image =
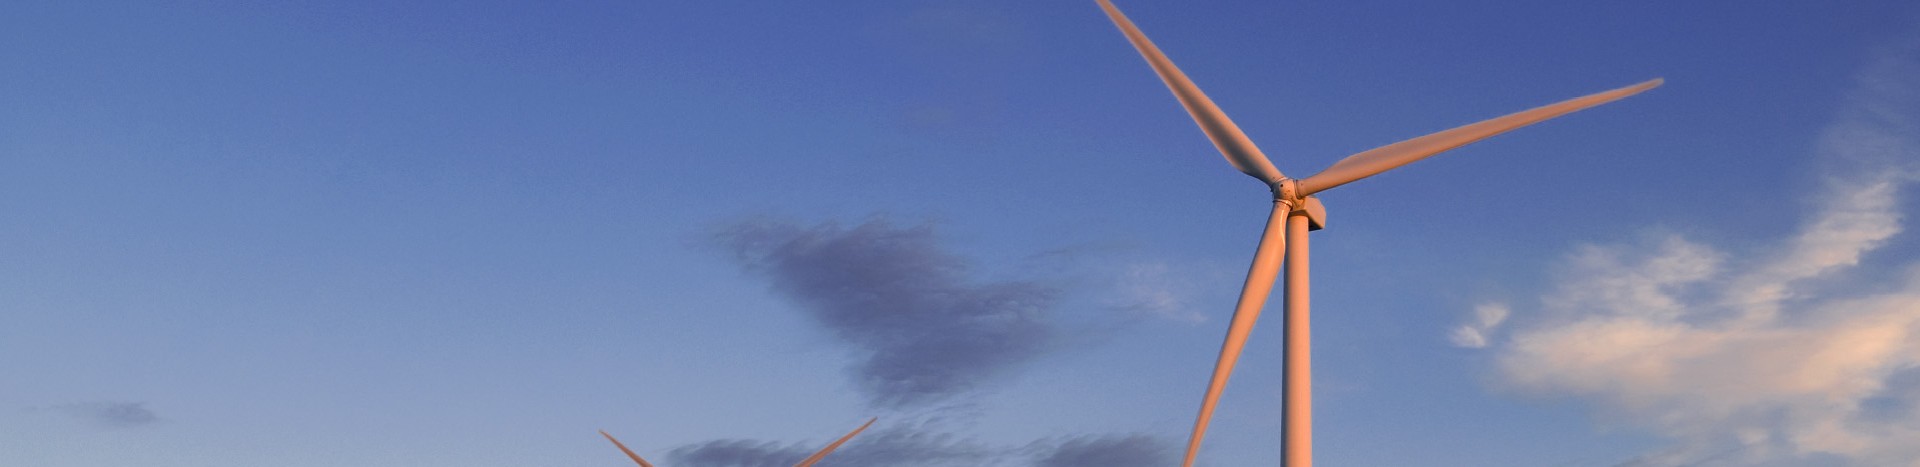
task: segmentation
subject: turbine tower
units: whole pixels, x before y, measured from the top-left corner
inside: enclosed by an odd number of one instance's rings
[[[866,423],[827,445],[820,450],[796,464],[795,467],[810,467],[874,423],[878,418],[870,418]],[[604,431],[599,432],[641,467],[655,467]]]
[[[1289,467],[1311,467],[1311,372],[1308,287],[1308,232],[1325,226],[1325,211],[1315,194],[1435,155],[1507,131],[1633,95],[1662,84],[1660,79],[1584,96],[1384,146],[1350,156],[1307,178],[1286,178],[1219,108],[1108,0],[1097,0],[1104,11],[1155,71],[1219,151],[1235,168],[1267,184],[1275,203],[1260,240],[1187,446],[1183,466],[1191,467],[1223,389],[1285,261],[1284,311],[1285,315],[1283,465]]]

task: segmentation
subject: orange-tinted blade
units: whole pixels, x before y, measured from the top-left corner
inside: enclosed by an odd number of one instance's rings
[[[1610,102],[1659,86],[1664,80],[1654,79],[1639,84],[1576,98],[1396,143],[1349,156],[1321,172],[1300,181],[1299,186],[1302,195],[1308,195],[1393,169],[1433,155],[1518,128],[1591,107]]]
[[[1207,136],[1233,166],[1245,173],[1271,185],[1285,178],[1227,116],[1190,80],[1127,18],[1107,0],[1098,0],[1099,4],[1171,90]]]
[[[1183,466],[1192,466],[1218,401],[1251,332],[1273,287],[1285,255],[1287,205],[1275,202],[1275,209],[1271,214],[1258,246],[1213,373],[1189,441]]]
[[[614,444],[641,467],[654,467],[635,453],[629,449],[616,439],[610,435],[603,431],[600,431],[601,434]]]
[[[810,467],[843,444],[873,424],[878,418],[872,418],[866,423],[826,446],[819,451],[794,466],[796,467]]]

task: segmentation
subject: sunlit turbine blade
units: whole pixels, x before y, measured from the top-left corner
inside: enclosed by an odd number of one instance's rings
[[[1338,162],[1321,172],[1299,181],[1299,189],[1302,195],[1312,194],[1396,168],[1433,155],[1518,128],[1636,94],[1662,84],[1663,79],[1655,79],[1638,84],[1576,98],[1400,142],[1352,155]]]
[[[614,444],[641,467],[654,467],[635,453],[629,449],[616,439],[604,431],[600,431],[601,434]]]
[[[843,444],[873,424],[878,418],[872,418],[863,425],[826,446],[819,451],[794,466],[796,467],[810,467]]]
[[[1192,432],[1183,465],[1187,467],[1192,466],[1218,401],[1251,332],[1273,287],[1281,266],[1287,241],[1286,228],[1289,206],[1282,203],[1275,203],[1275,209],[1271,214],[1257,249],[1220,354]]]
[[[1131,21],[1107,0],[1098,0],[1100,5],[1172,91],[1192,117],[1226,159],[1240,171],[1270,184],[1278,182],[1285,178],[1230,119],[1156,47]]]

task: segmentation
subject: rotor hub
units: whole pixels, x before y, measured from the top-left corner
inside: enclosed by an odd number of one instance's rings
[[[1275,182],[1270,183],[1269,187],[1274,197],[1274,202],[1285,203],[1294,206],[1299,206],[1304,197],[1300,195],[1298,184],[1295,180],[1287,178],[1283,178]]]
[[[1316,197],[1302,195],[1296,180],[1290,179],[1282,179],[1269,185],[1276,204],[1285,204],[1290,215],[1296,214],[1306,216],[1309,221],[1309,230],[1319,230],[1325,227],[1325,209]]]

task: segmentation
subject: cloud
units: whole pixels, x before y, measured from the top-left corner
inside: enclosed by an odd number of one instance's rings
[[[158,422],[160,418],[142,402],[96,402],[70,404],[52,407],[57,411],[77,418],[107,426],[124,428],[144,426]]]
[[[693,467],[729,467],[790,466],[804,459],[809,453],[805,448],[797,445],[788,446],[773,442],[738,439],[723,439],[698,443],[673,449],[668,455],[674,465]]]
[[[1861,74],[1859,86],[1819,144],[1820,157],[1834,166],[1809,218],[1780,247],[1753,254],[1733,254],[1674,235],[1657,235],[1631,246],[1584,246],[1568,256],[1555,286],[1542,297],[1534,325],[1517,328],[1505,342],[1492,343],[1502,380],[1525,391],[1590,400],[1616,423],[1636,425],[1676,441],[1677,446],[1620,464],[1638,466],[1717,465],[1920,465],[1920,263],[1906,263],[1907,276],[1863,291],[1857,267],[1902,230],[1899,193],[1915,180],[1912,162],[1920,157],[1914,99],[1920,72],[1912,50],[1888,55]],[[1488,344],[1491,336],[1476,334],[1479,344]]]
[[[1232,271],[1158,257],[1145,252],[1136,246],[1124,244],[1085,244],[1042,252],[1028,257],[1021,266],[1027,270],[1042,271],[1049,279],[1063,284],[1072,292],[1091,292],[1087,298],[1076,294],[1068,300],[1092,298],[1084,303],[1090,309],[1122,312],[1118,315],[1104,313],[1096,321],[1135,321],[1139,318],[1154,318],[1186,324],[1198,324],[1207,321],[1208,315],[1199,311],[1195,306],[1202,285],[1220,280],[1237,280]]]
[[[833,454],[831,464],[846,467],[879,466],[967,466],[990,465],[987,461],[999,455],[993,448],[949,434],[910,428],[893,428],[856,439],[858,444],[850,444],[844,449]]]
[[[1505,320],[1510,313],[1508,305],[1497,303],[1490,303],[1476,306],[1472,322],[1455,327],[1449,337],[1450,341],[1457,346],[1467,348],[1485,348],[1488,343],[1488,335]]]
[[[752,221],[729,225],[714,234],[713,241],[731,251],[742,265],[770,280],[774,290],[792,301],[835,336],[862,353],[864,360],[853,369],[860,389],[873,405],[896,408],[921,405],[976,389],[978,385],[1040,354],[1050,344],[1055,332],[1041,317],[1056,303],[1059,290],[1034,281],[979,282],[969,278],[967,261],[940,248],[931,226],[897,227],[882,219],[847,228],[829,222],[811,227],[771,221]]]
[[[995,451],[980,445],[954,440],[951,436],[902,429],[886,431],[865,435],[837,450],[821,462],[822,467],[938,466],[983,466],[983,461],[996,455]],[[747,440],[716,440],[674,448],[668,455],[673,465],[688,467],[789,467],[809,456],[825,445],[789,444]]]
[[[879,218],[848,228],[832,222],[809,226],[761,219],[724,225],[709,240],[725,249],[745,269],[769,280],[772,288],[865,358],[852,369],[870,403],[887,408],[915,407],[972,391],[981,383],[1057,345],[1059,330],[1044,317],[1061,303],[1067,291],[1053,281],[981,281],[970,276],[968,262],[942,248],[931,225],[901,227]],[[1173,462],[1171,443],[1149,435],[1082,435],[1043,439],[1017,447],[991,446],[921,425],[880,427],[857,437],[821,464],[836,467],[1027,465],[1036,467],[1129,466],[1166,465]],[[1029,260],[1075,289],[1100,290],[1098,307],[1191,322],[1202,320],[1187,304],[1184,286],[1168,263],[1094,255],[1079,248],[1045,253]],[[671,464],[687,467],[753,467],[790,466],[819,449],[825,442],[784,443],[764,440],[720,439],[683,445],[668,452]]]
[[[1115,282],[1108,304],[1117,308],[1160,318],[1187,323],[1200,323],[1206,321],[1206,316],[1193,308],[1190,303],[1192,284],[1173,273],[1170,264],[1156,261],[1131,263],[1123,267]]]
[[[1088,435],[1040,440],[1021,447],[991,446],[948,434],[910,426],[887,428],[859,436],[821,462],[822,467],[889,467],[906,466],[925,467],[999,465],[1042,467],[1157,467],[1174,464],[1172,444],[1165,439],[1141,434],[1117,435]],[[788,467],[810,455],[827,442],[786,444],[748,440],[717,440],[686,445],[671,450],[668,455],[673,465],[688,467]]]
[[[1173,446],[1164,439],[1146,435],[1134,434],[1127,435],[1083,436],[1056,443],[1041,443],[1042,448],[1033,467],[1158,467],[1176,464],[1177,460]]]
[[[996,450],[946,434],[933,433],[912,428],[891,428],[862,434],[821,461],[822,467],[941,466],[976,466],[999,454]],[[686,445],[671,450],[668,455],[672,465],[687,467],[790,467],[822,448],[827,442],[782,444],[774,442],[749,440],[715,440]]]

